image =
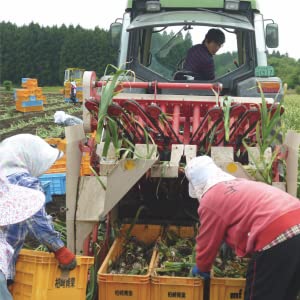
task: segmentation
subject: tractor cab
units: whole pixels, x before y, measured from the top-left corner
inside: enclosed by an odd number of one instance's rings
[[[174,1],[129,1],[122,23],[112,23],[111,30],[113,43],[119,50],[119,65],[126,69],[134,70],[137,78],[141,80],[174,82],[178,81],[199,82],[196,75],[183,69],[184,62],[187,52],[192,46],[202,43],[208,30],[212,28],[219,28],[225,35],[225,42],[220,50],[213,56],[215,67],[215,77],[213,81],[221,83],[223,87],[222,93],[228,95],[257,97],[261,95],[256,87],[257,81],[260,81],[264,92],[267,97],[275,97],[278,102],[282,96],[281,85],[281,80],[275,76],[273,68],[267,65],[266,49],[278,47],[278,26],[273,22],[267,24],[259,10],[257,1],[202,1],[189,1],[174,5]],[[196,94],[204,95],[213,94],[211,91],[207,92],[200,91]]]
[[[69,68],[65,70],[64,81],[64,83],[69,82],[75,81],[76,82],[81,82],[82,80],[83,74],[85,70],[83,69],[73,68]]]
[[[82,80],[85,69],[75,68],[68,68],[65,70],[64,79],[64,89],[63,93],[64,93],[65,102],[71,102],[75,103],[78,102],[82,102]]]

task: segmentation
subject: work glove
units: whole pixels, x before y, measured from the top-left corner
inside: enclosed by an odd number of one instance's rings
[[[199,277],[199,276],[203,278],[204,279],[209,279],[210,277],[210,273],[206,272],[201,272],[196,265],[194,267],[193,265],[192,271],[192,275],[195,277]]]

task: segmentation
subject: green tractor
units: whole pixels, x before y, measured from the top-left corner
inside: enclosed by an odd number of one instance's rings
[[[85,69],[75,68],[68,68],[65,70],[64,81],[64,87],[63,92],[65,100],[65,102],[71,102],[75,103],[78,102],[82,102],[83,97],[82,90],[82,80]]]

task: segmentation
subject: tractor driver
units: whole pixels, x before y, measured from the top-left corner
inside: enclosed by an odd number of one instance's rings
[[[206,34],[202,44],[198,44],[193,46],[188,50],[186,58],[184,64],[183,69],[195,73],[194,79],[198,80],[211,80],[215,79],[215,69],[213,57],[217,52],[223,45],[225,41],[225,36],[223,32],[219,29],[211,28]]]

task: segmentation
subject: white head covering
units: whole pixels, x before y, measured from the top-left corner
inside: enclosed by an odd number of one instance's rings
[[[25,220],[33,215],[40,209],[41,209],[45,201],[45,196],[42,192],[35,190],[15,185],[9,184],[5,178],[1,173],[0,176],[0,226],[6,226],[12,224],[18,223]]]
[[[4,176],[8,176],[14,174],[28,172],[31,176],[38,177],[48,170],[57,159],[61,158],[64,154],[63,152],[56,148],[51,147],[46,141],[36,135],[28,134],[18,134],[3,140],[0,144],[0,169]]]
[[[65,112],[63,111],[56,111],[54,115],[54,121],[56,124],[60,124],[64,123],[65,119],[66,121],[67,116]]]
[[[204,193],[209,189],[215,185],[221,182],[233,180],[237,178],[225,172],[215,165],[212,159],[208,156],[199,156],[201,157],[196,157],[191,160],[186,166],[185,171],[186,176],[189,181],[189,193],[190,197],[195,198],[201,199]]]

